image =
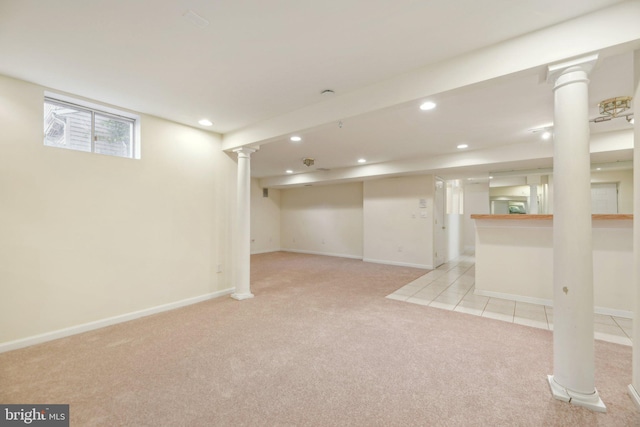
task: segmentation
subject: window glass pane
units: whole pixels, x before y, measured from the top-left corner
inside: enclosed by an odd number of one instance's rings
[[[60,104],[52,103],[45,101],[44,108],[44,121],[45,145],[91,152],[91,112]]]
[[[125,157],[133,157],[132,148],[133,123],[129,121],[106,115],[95,113],[95,133],[96,135],[95,148],[96,153]]]

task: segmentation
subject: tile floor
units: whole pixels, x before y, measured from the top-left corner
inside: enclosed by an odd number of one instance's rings
[[[445,264],[406,285],[387,296],[387,298],[480,316],[549,330],[553,330],[553,307],[474,295],[475,271],[475,260],[473,256],[463,255],[455,260]],[[595,339],[631,346],[631,337],[632,319],[617,317],[607,315],[595,314],[594,325]]]

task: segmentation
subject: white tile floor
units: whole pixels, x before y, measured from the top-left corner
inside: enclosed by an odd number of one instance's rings
[[[490,318],[544,329],[553,330],[553,307],[480,296],[474,294],[475,272],[475,260],[473,256],[464,255],[435,269],[392,293],[387,298]],[[632,319],[595,314],[594,325],[595,339],[631,346]]]

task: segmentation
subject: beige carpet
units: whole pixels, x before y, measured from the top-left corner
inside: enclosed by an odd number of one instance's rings
[[[596,341],[596,384],[609,411],[604,415],[551,399],[546,376],[552,372],[552,332],[484,318],[385,299],[385,295],[425,273],[416,269],[370,264],[355,260],[285,253],[272,253],[252,257],[252,288],[257,298],[238,302],[227,297],[17,351],[0,354],[0,403],[70,403],[72,426],[342,426],[640,426],[640,415],[625,392],[631,376],[631,347]]]

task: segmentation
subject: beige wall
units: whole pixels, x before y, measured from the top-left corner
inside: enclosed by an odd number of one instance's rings
[[[553,222],[549,220],[514,221],[510,220],[485,220],[477,220],[476,273],[475,293],[481,295],[539,304],[552,305],[553,299]],[[601,220],[593,220],[593,281],[595,309],[597,313],[626,317],[631,317],[633,310],[633,288],[632,284],[633,262],[632,221],[626,220],[613,221]]]
[[[277,251],[280,250],[280,190],[276,189],[268,189],[268,197],[263,197],[263,189],[260,185],[258,179],[251,179],[251,253],[253,254]]]
[[[432,268],[434,252],[433,247],[433,217],[434,183],[433,176],[425,175],[364,181],[364,257],[365,261],[411,266],[422,268]],[[427,209],[420,208],[420,199],[426,199]],[[426,211],[426,218],[421,216],[422,211]]]
[[[220,138],[214,134],[148,116],[141,116],[142,156],[140,160],[125,159],[43,146],[43,87],[0,76],[0,294],[0,344],[129,313],[225,290],[231,287],[230,231],[235,193],[236,163],[220,150]],[[223,273],[216,273],[220,264]]]
[[[280,196],[281,206],[281,246],[283,250],[341,256],[357,258],[362,258],[363,250],[362,244],[363,238],[363,206],[362,183],[348,183],[335,185],[303,187],[281,190]]]

